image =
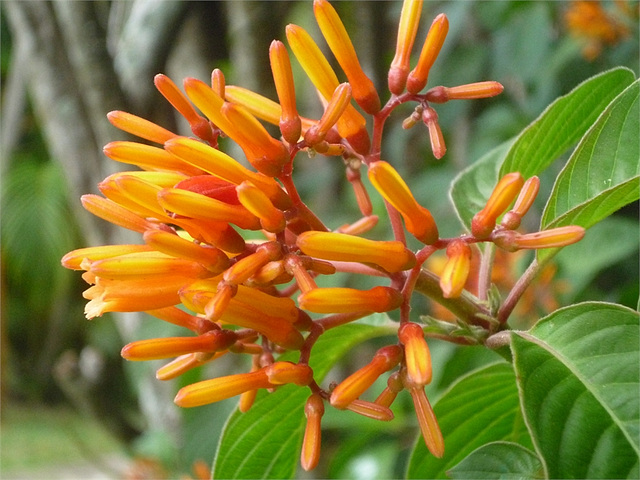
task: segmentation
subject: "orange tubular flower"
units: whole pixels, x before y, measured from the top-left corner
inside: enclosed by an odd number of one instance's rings
[[[540,184],[539,178],[536,175],[526,180],[516,201],[512,209],[504,215],[501,224],[506,228],[512,230],[517,229],[520,225],[522,217],[527,213],[534,202],[539,190]]]
[[[471,248],[462,240],[458,239],[451,242],[446,249],[446,253],[448,258],[440,278],[440,286],[443,292],[444,298],[455,298],[459,297],[466,283],[471,267]]]
[[[190,314],[176,307],[171,306],[163,308],[145,311],[148,314],[172,324],[187,328],[197,333],[203,333],[210,330],[219,328],[218,326],[203,319]]]
[[[221,112],[233,127],[233,131],[228,132],[229,136],[241,146],[249,162],[261,173],[270,177],[276,177],[282,172],[282,168],[289,160],[288,150],[281,142],[271,137],[264,127],[254,116],[241,106],[226,102],[222,107]]]
[[[347,83],[343,83],[338,86],[334,92],[319,122],[311,127],[305,134],[304,139],[308,145],[313,146],[323,141],[327,133],[339,119],[349,104],[351,97],[351,86]]]
[[[127,229],[142,233],[148,230],[156,227],[153,223],[133,213],[129,210],[108,199],[92,194],[88,194],[81,197],[82,204],[84,208],[93,214],[109,222]]]
[[[159,192],[158,197],[161,206],[170,212],[189,218],[208,220],[227,223],[228,222],[236,224],[241,228],[255,230],[260,229],[260,224],[259,219],[242,206],[228,204],[210,197],[179,188],[167,188]]]
[[[300,138],[301,132],[301,120],[297,112],[295,90],[292,71],[289,56],[285,46],[282,42],[275,40],[271,43],[269,54],[272,73],[281,108],[281,113],[279,121],[279,126],[284,139],[291,144],[297,143]]]
[[[83,270],[81,263],[86,259],[93,262],[99,260],[134,253],[151,251],[150,247],[146,245],[106,245],[108,246],[87,247],[71,251],[64,256],[61,261],[62,265],[66,268],[76,270]]]
[[[408,75],[406,87],[408,92],[416,94],[426,86],[429,72],[435,61],[442,47],[448,32],[449,24],[447,17],[443,14],[439,14],[434,20],[428,33],[417,64],[413,71]]]
[[[534,249],[551,248],[567,246],[577,242],[583,238],[585,234],[585,229],[580,226],[571,225],[569,226],[559,227],[528,234],[520,234],[511,230],[500,230],[493,233],[491,240],[499,247],[508,251],[516,251],[522,249]]]
[[[282,254],[279,244],[273,243],[266,243],[257,248],[256,252],[237,261],[233,266],[226,270],[223,277],[225,281],[231,284],[239,284],[244,282],[260,268],[268,262],[280,259]]]
[[[395,241],[375,241],[340,233],[309,231],[299,235],[296,241],[297,246],[307,255],[327,260],[360,262],[365,263],[372,263],[380,266],[389,272],[393,273],[412,268],[415,264],[415,255],[405,247],[403,243]]]
[[[342,410],[346,408],[363,393],[384,373],[398,365],[402,358],[403,353],[402,348],[397,345],[389,345],[378,350],[369,364],[355,372],[340,383],[333,391],[330,398],[331,405]]]
[[[431,214],[427,209],[418,204],[405,182],[396,170],[388,163],[384,161],[377,161],[369,165],[368,175],[371,182],[378,192],[403,216],[407,230],[419,240],[426,244],[431,244],[438,240],[438,230]]]
[[[108,119],[112,125],[119,129],[136,136],[159,144],[163,144],[172,138],[176,137],[177,135],[147,120],[129,113],[121,111],[112,111],[107,114]]]
[[[311,376],[309,367],[304,365],[295,365],[288,362],[278,362],[253,372],[233,375],[203,381],[183,387],[176,396],[174,401],[180,407],[194,407],[212,403],[241,394],[248,391],[263,388],[270,388],[287,383],[303,384]]]
[[[124,141],[116,141],[108,143],[103,149],[103,153],[113,160],[124,163],[135,165],[145,170],[162,170],[170,172],[179,172],[189,175],[201,175],[203,171],[185,162],[163,149],[139,143]],[[167,139],[167,141],[178,136],[174,136]]]
[[[247,210],[260,219],[261,226],[266,231],[274,233],[283,231],[286,225],[286,221],[283,212],[275,208],[264,192],[250,182],[246,181],[235,188],[238,194],[238,198],[240,202]]]
[[[226,98],[226,81],[223,72],[219,69],[215,68],[212,72],[211,79],[211,87],[213,91],[223,98]]]
[[[177,394],[174,401],[178,406],[187,408],[200,406],[216,402],[242,394],[244,392],[264,388],[270,388],[273,386],[268,379],[265,368],[249,373],[231,375],[212,379],[199,382],[183,387]]]
[[[233,299],[231,299],[220,320],[223,323],[233,324],[241,327],[253,329],[264,335],[273,342],[287,349],[296,350],[300,349],[304,342],[304,338],[286,317],[266,315],[263,311],[255,307]]]
[[[240,396],[238,404],[238,410],[243,413],[248,412],[253,405],[257,396],[258,390],[254,389],[255,390],[244,391]],[[259,371],[260,367],[260,355],[254,355],[252,361],[251,372]]]
[[[423,121],[428,128],[430,136],[430,140],[432,151],[436,159],[441,159],[446,152],[446,147],[441,129],[438,120],[438,116],[435,110],[430,107],[428,107],[423,110],[422,117]]]
[[[314,393],[307,400],[305,406],[305,415],[307,419],[303,441],[301,456],[301,466],[307,471],[314,469],[317,465],[319,461],[321,448],[321,420],[324,413],[324,402],[320,394]]]
[[[375,403],[384,407],[389,408],[390,406],[396,398],[398,393],[404,389],[399,372],[396,372],[388,377],[387,385],[375,401]]]
[[[223,99],[206,84],[196,79],[188,78],[184,82],[186,92],[191,100],[209,119],[242,148],[250,163],[263,174],[273,177],[279,174],[283,165],[288,161],[288,153],[284,145],[271,137],[264,128],[248,111],[244,110],[238,105],[226,103]]]
[[[302,294],[297,298],[301,309],[317,313],[352,313],[361,311],[384,312],[394,310],[402,304],[402,296],[400,292],[389,287],[378,286],[366,291],[349,288],[336,287],[330,288],[315,288]]]
[[[88,319],[99,316],[106,312],[130,312],[150,310],[176,305],[181,302],[177,292],[185,285],[194,280],[189,278],[165,275],[161,276],[135,278],[130,280],[113,280],[97,278],[95,284],[83,293],[84,298],[90,300],[85,307],[85,313]]]
[[[403,4],[397,37],[397,41],[395,55],[390,67],[388,75],[388,81],[389,89],[393,94],[398,95],[404,91],[409,73],[409,68],[410,57],[419,24],[423,0],[405,0]]]
[[[154,77],[154,83],[156,87],[160,92],[183,116],[189,123],[193,133],[206,141],[211,141],[213,138],[213,133],[209,122],[203,117],[199,115],[182,92],[178,88],[170,78],[162,74],[159,74]]]
[[[352,87],[354,99],[364,111],[372,115],[378,112],[381,107],[379,96],[372,81],[366,76],[361,67],[352,43],[344,26],[333,6],[327,0],[314,0],[314,13],[321,31],[330,48],[347,77]]]
[[[156,375],[156,379],[163,381],[171,380],[178,377],[184,373],[204,364],[219,358],[227,353],[227,351],[224,351],[211,354],[189,353],[178,357],[157,370]]]
[[[438,86],[431,89],[426,93],[426,100],[432,103],[444,103],[450,100],[489,98],[501,94],[504,88],[500,83],[493,81],[486,81],[452,87],[448,87]]]
[[[424,386],[431,382],[432,374],[431,358],[429,349],[427,343],[424,338],[424,334],[421,326],[414,323],[405,323],[400,326],[398,333],[398,338],[405,348],[404,357],[407,371],[407,375],[413,384],[420,386]]]
[[[220,151],[202,143],[192,139],[181,137],[170,141],[165,144],[165,149],[174,155],[193,165],[197,166],[206,172],[236,185],[248,180],[261,189],[269,197],[277,208],[287,208],[291,206],[291,200],[274,179],[258,174],[247,169],[231,157]]]
[[[276,362],[268,366],[265,370],[269,381],[272,385],[293,384],[300,386],[306,386],[310,384],[313,379],[313,371],[308,365],[300,364],[295,364],[291,362],[282,361],[280,362]]]
[[[203,265],[210,271],[214,273],[220,273],[229,266],[229,259],[226,254],[219,249],[211,246],[194,243],[175,234],[159,230],[151,230],[144,233],[144,240],[147,245],[160,252],[176,257],[180,257],[190,259]]]
[[[189,260],[176,258],[157,252],[139,252],[100,260],[92,262],[88,266],[88,270],[98,277],[109,279],[125,279],[138,276],[153,275],[166,275],[170,274],[196,278],[203,278],[211,275],[211,272],[200,264]]]
[[[226,349],[236,341],[237,336],[234,332],[227,330],[215,330],[196,337],[168,337],[137,341],[130,343],[123,348],[121,353],[122,357],[128,360],[140,361],[162,359],[195,352],[212,353],[216,351]]]
[[[339,84],[338,79],[328,62],[309,34],[299,26],[291,24],[286,27],[287,39],[294,54],[305,72],[325,100],[329,101]],[[366,128],[366,121],[362,115],[350,104],[338,121],[337,128],[341,136],[347,140],[358,153],[365,155],[370,151],[370,140]]]
[[[282,110],[281,105],[259,94],[245,88],[233,85],[227,85],[225,91],[225,98],[232,103],[243,106],[253,115],[257,118],[274,125],[278,126],[282,115]],[[310,120],[305,121],[310,125]]]
[[[423,388],[414,387],[409,389],[414,405],[418,422],[423,438],[428,449],[436,457],[441,459],[444,454],[444,440],[432,408],[427,398]]]
[[[495,227],[497,218],[504,212],[513,201],[523,187],[524,181],[522,175],[518,172],[511,172],[502,177],[494,189],[487,202],[484,208],[473,217],[471,227],[472,234],[479,239],[487,239]]]

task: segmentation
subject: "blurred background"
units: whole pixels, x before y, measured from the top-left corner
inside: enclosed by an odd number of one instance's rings
[[[169,129],[189,135],[187,128],[153,86],[153,75],[164,72],[179,84],[187,75],[207,81],[213,68],[221,68],[228,81],[276,99],[268,62],[268,48],[272,39],[283,39],[287,23],[302,25],[325,48],[313,17],[311,2],[253,1],[5,1],[0,3],[0,62],[2,86],[1,133],[1,415],[2,438],[0,456],[1,478],[178,478],[211,463],[225,418],[235,405],[233,400],[207,407],[180,411],[171,401],[180,386],[234,366],[224,363],[164,384],[155,379],[156,362],[126,363],[118,355],[123,345],[133,340],[176,334],[172,326],[135,314],[108,314],[89,322],[84,317],[82,292],[86,287],[79,274],[61,268],[60,259],[67,251],[89,245],[141,242],[138,237],[90,216],[80,207],[80,195],[97,192],[96,184],[109,174],[127,167],[105,158],[101,147],[109,141],[128,139],[108,123],[105,116],[110,110],[124,110],[149,119]],[[443,11],[450,19],[450,32],[428,84],[450,86],[482,80],[500,81],[506,92],[494,99],[437,106],[449,152],[438,162],[430,152],[426,128],[400,129],[412,108],[399,108],[387,124],[382,155],[408,177],[420,201],[431,209],[443,235],[458,235],[461,229],[448,199],[448,185],[455,174],[494,147],[517,134],[551,102],[590,76],[622,64],[638,74],[638,2],[620,1],[598,2],[426,2],[415,47],[418,51],[434,16]],[[597,227],[567,255],[560,255],[517,314],[521,325],[574,300],[608,300],[636,308],[638,295],[638,204],[629,206]],[[415,427],[399,405],[393,429],[362,420],[323,421],[326,441],[321,465],[311,477],[392,478],[402,474],[403,455],[413,443]],[[356,47],[361,62],[386,101],[386,70],[393,56],[401,2],[335,2]],[[306,202],[332,228],[360,217],[339,162],[300,156],[296,167],[297,183]],[[435,398],[460,372],[490,360],[490,351],[434,345],[434,362],[442,362],[429,398]],[[301,114],[317,119],[322,111],[310,84],[293,60]],[[500,263],[498,286],[507,289],[517,278],[527,259],[519,258]],[[554,172],[541,180],[547,192],[552,186]],[[425,303],[418,312],[439,314]],[[339,440],[340,449],[331,448],[332,440]]]

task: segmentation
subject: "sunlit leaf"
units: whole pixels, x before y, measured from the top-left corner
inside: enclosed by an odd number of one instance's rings
[[[526,178],[539,174],[583,136],[611,101],[630,84],[634,81],[633,71],[625,68],[617,68],[591,78],[579,85],[566,95],[557,99],[515,139],[507,142],[488,153],[457,176],[453,182],[450,194],[458,215],[465,226],[469,228],[472,216],[483,208],[499,177],[509,172],[518,171]]]
[[[522,404],[535,447],[542,460],[549,478],[638,478],[639,447],[640,365],[638,358],[640,341],[638,312],[618,305],[591,302],[571,306],[557,311],[543,319],[530,331],[513,333],[512,341],[518,382],[522,397]]]
[[[589,131],[583,138],[565,167],[558,177],[544,212],[541,224],[543,228],[548,228],[572,224],[589,228],[625,205],[640,198],[640,138],[638,134],[640,130],[640,84],[636,81],[615,99],[607,108]],[[551,256],[556,250],[538,250],[539,261]]]
[[[526,178],[541,172],[546,168],[564,152],[579,140],[595,121],[600,114],[615,97],[634,81],[634,73],[626,68],[619,67],[595,76],[583,82],[566,95],[557,99],[533,122],[522,132],[507,155],[500,169],[500,176],[510,172],[518,171]]]
[[[542,464],[536,454],[530,450],[518,444],[507,442],[493,442],[478,448],[453,468],[448,471],[449,476],[454,479],[524,479],[530,479],[543,478]]]

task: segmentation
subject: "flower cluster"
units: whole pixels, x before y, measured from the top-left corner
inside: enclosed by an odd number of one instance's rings
[[[499,83],[491,81],[453,87],[436,86],[421,94],[449,29],[446,15],[438,15],[430,27],[415,67],[410,68],[411,53],[419,24],[422,0],[404,0],[395,53],[388,75],[389,100],[383,105],[374,84],[363,71],[349,37],[335,10],[326,0],[314,0],[314,11],[320,30],[348,81],[342,84],[316,43],[302,27],[290,24],[285,31],[289,47],[322,98],[325,110],[319,120],[299,116],[288,48],[276,39],[268,49],[278,102],[237,86],[226,85],[223,73],[214,69],[210,85],[190,77],[184,81],[184,94],[166,75],[155,76],[156,88],[188,122],[195,137],[180,136],[133,114],[117,111],[107,115],[113,125],[158,146],[126,141],[112,142],[104,147],[105,154],[114,160],[138,166],[141,170],[115,173],[98,185],[104,196],[86,195],[81,199],[86,210],[114,224],[140,233],[144,243],[83,248],[69,253],[61,260],[65,267],[84,271],[83,278],[91,286],[84,292],[88,319],[110,312],[141,311],[191,331],[191,335],[135,341],[123,347],[122,356],[129,360],[173,359],[157,371],[157,378],[165,381],[227,354],[251,355],[252,371],[205,380],[182,388],[174,400],[181,407],[195,407],[239,395],[242,412],[250,408],[257,391],[292,383],[311,390],[304,412],[307,419],[301,462],[304,469],[313,469],[320,456],[320,426],[326,403],[386,422],[394,417],[390,407],[399,392],[407,389],[413,401],[420,429],[429,450],[439,458],[444,452],[444,441],[424,388],[432,379],[432,364],[422,325],[410,319],[410,299],[431,277],[423,278],[423,264],[434,251],[446,250],[447,261],[436,284],[437,296],[452,305],[464,296],[463,286],[472,272],[471,245],[489,241],[508,251],[559,246],[578,241],[585,232],[579,227],[564,227],[525,235],[516,231],[536,196],[539,183],[536,176],[525,181],[517,171],[502,177],[483,209],[474,217],[471,232],[452,239],[441,238],[431,212],[419,203],[392,164],[380,158],[384,122],[398,105],[415,101],[416,109],[403,125],[407,129],[422,121],[427,128],[435,158],[441,158],[447,150],[433,105],[453,100],[491,97],[503,91]],[[309,363],[315,342],[324,332],[369,315],[400,309],[396,341],[379,349],[369,363],[333,387],[321,388]],[[332,231],[304,204],[293,180],[293,162],[299,152],[311,152],[342,160],[363,218]],[[360,172],[363,166],[375,191],[384,199],[394,240],[370,240],[362,236],[378,222]],[[315,278],[341,272],[372,276],[384,283],[367,290],[342,287],[318,288]],[[227,136],[241,148],[251,169],[218,149],[218,138]],[[360,399],[377,379],[389,371],[387,386],[373,402]],[[298,362],[278,361],[278,352],[300,351]],[[424,245],[417,253],[407,248],[406,231]],[[271,136],[263,123],[279,126],[281,138]],[[371,117],[370,135],[365,115]]]

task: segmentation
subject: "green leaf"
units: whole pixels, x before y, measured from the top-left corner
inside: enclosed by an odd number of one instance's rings
[[[640,339],[639,316],[637,312],[619,305],[591,302],[571,306],[557,311],[543,319],[528,332],[515,332],[512,336],[512,346],[524,413],[536,449],[542,461],[548,478],[638,478],[639,445],[640,365],[638,361]]]
[[[626,68],[619,67],[595,76],[583,82],[566,95],[557,99],[533,122],[522,132],[507,155],[500,169],[500,176],[510,172],[518,171],[526,178],[538,174],[545,169],[565,151],[579,140],[613,99],[634,81],[634,73]]]
[[[583,138],[557,179],[544,212],[541,224],[544,229],[573,224],[589,228],[625,205],[640,198],[640,140],[638,136],[640,129],[640,83],[636,81],[611,102],[590,130]],[[557,249],[538,250],[538,261],[549,258]]]
[[[236,409],[229,418],[223,432],[214,462],[214,478],[236,479],[279,478],[294,478],[297,470],[305,422],[304,405],[310,393],[308,389],[291,385],[280,388],[272,394],[262,393],[247,413],[241,413]],[[328,331],[320,337],[314,347],[310,362],[316,381],[320,382],[336,362],[357,345],[372,338],[388,335],[394,331],[388,326],[374,326],[359,324],[349,324]],[[284,358],[294,360],[293,356],[289,354]]]
[[[410,459],[407,474],[407,478],[446,478],[446,471],[458,463],[474,450],[488,442],[504,440],[518,443],[528,447],[532,445],[521,414],[513,367],[505,361],[481,368],[458,380],[433,407],[445,441],[445,454],[440,460],[429,453],[422,438],[418,438]]]
[[[458,174],[452,183],[449,193],[457,214],[463,225],[469,230],[473,216],[482,209],[496,184],[499,168],[515,140],[509,140],[490,151],[470,166]]]
[[[518,444],[507,442],[494,442],[485,445],[475,450],[457,465],[447,472],[452,479],[531,479],[543,478],[542,464],[536,454],[530,450]]]
[[[566,95],[558,98],[535,120],[514,139],[506,142],[488,153],[457,176],[452,183],[450,195],[458,215],[465,227],[469,228],[473,215],[482,209],[500,177],[509,172],[518,171],[526,178],[540,173],[582,137],[612,100],[634,81],[634,75],[631,70],[619,67],[590,78],[576,87]]]
[[[554,260],[559,266],[562,281],[570,282],[571,288],[567,295],[562,295],[567,301],[560,303],[567,304],[581,291],[591,283],[599,272],[628,258],[632,255],[637,255],[639,246],[638,237],[639,221],[612,215],[591,228],[585,238],[568,249],[562,249]],[[604,244],[608,248],[600,248]]]

